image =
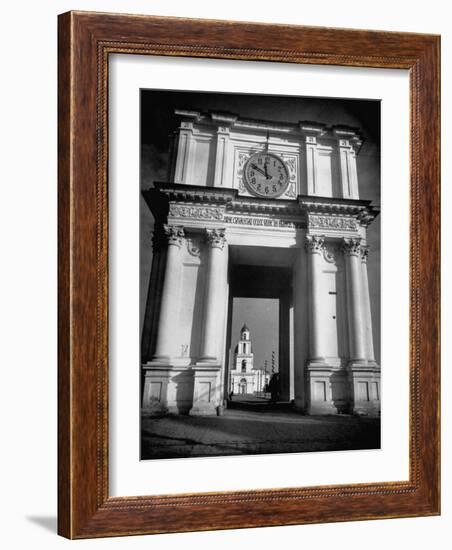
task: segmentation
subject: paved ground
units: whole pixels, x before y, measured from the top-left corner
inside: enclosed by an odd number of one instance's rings
[[[204,417],[175,415],[158,418],[142,418],[142,459],[195,457],[206,456],[323,451],[380,448],[380,420],[347,415],[333,416],[304,416],[291,410],[290,405],[281,403],[272,406],[266,399],[249,396],[241,397],[236,396],[232,404],[221,417]]]

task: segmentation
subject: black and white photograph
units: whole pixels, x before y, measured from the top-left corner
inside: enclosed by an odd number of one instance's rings
[[[452,287],[447,282],[452,266],[452,107],[452,21],[448,2],[364,3],[356,0],[312,2],[91,0],[31,2],[16,1],[3,4],[2,173],[2,346],[2,546],[7,550],[64,550],[78,544],[82,550],[171,550],[278,550],[283,547],[383,550],[403,545],[411,550],[448,549],[452,536],[452,380]]]
[[[380,448],[380,101],[368,100],[190,92],[163,90],[141,90],[140,304],[141,313],[141,459],[372,449]]]

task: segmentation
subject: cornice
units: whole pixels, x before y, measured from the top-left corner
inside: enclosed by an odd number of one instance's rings
[[[372,205],[372,201],[368,200],[347,199],[341,198],[318,197],[312,196],[300,195],[297,199],[299,203],[301,211],[312,214],[346,215],[356,217],[361,225],[368,225],[378,216],[380,209]]]
[[[302,219],[300,221],[308,221],[311,216],[321,216],[354,218],[360,225],[367,226],[379,214],[379,209],[371,205],[371,201],[339,198],[320,197],[301,195],[293,200],[270,199],[240,196],[237,189],[198,186],[168,182],[157,182],[154,189],[144,192],[143,195],[154,214],[160,218],[168,213],[169,203],[173,209],[178,206],[195,208],[199,206],[206,208],[210,206],[215,207],[225,213],[231,214],[236,213],[240,214],[273,215]],[[221,217],[222,215],[209,216],[213,219]],[[203,217],[209,217],[204,213]]]
[[[305,136],[315,136],[336,141],[347,139],[359,151],[363,141],[361,133],[358,128],[341,125],[328,126],[325,124],[312,121],[305,121],[291,122],[260,119],[242,118],[236,113],[210,111],[204,112],[196,110],[186,109],[175,109],[175,114],[180,117],[184,121],[200,125],[213,127],[226,125],[232,129],[239,131],[247,130],[245,131],[253,130],[259,132],[265,132],[270,131],[277,134],[289,134]]]
[[[162,182],[155,182],[155,189],[160,192],[170,200],[178,200],[183,202],[188,201],[195,201],[203,203],[210,202],[217,204],[222,204],[230,202],[237,196],[238,192],[237,190],[229,188],[198,186],[185,184],[181,184]]]

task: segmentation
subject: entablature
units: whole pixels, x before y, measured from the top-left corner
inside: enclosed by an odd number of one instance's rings
[[[379,209],[371,205],[371,200],[337,199],[324,197],[299,196],[294,200],[281,200],[239,196],[236,189],[216,188],[170,183],[156,183],[155,188],[143,193],[145,199],[158,222],[193,227],[213,227],[217,225],[236,227],[241,226],[254,230],[271,229],[285,230],[304,229],[309,234],[321,234],[331,237],[351,236],[360,234],[379,213]]]

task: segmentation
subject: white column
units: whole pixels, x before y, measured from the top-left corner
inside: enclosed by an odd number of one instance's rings
[[[324,349],[323,341],[322,320],[321,304],[322,300],[321,289],[321,281],[320,281],[322,269],[322,254],[324,247],[324,238],[320,236],[310,235],[306,236],[305,246],[308,257],[308,276],[310,292],[310,323],[309,327],[310,341],[310,360],[320,362],[324,360]]]
[[[361,361],[366,359],[366,334],[363,311],[362,280],[362,269],[360,257],[361,251],[360,238],[344,239],[343,250],[345,258],[348,301],[349,334],[350,346],[350,359],[353,361]]]
[[[363,303],[366,333],[367,355],[367,359],[373,363],[375,360],[372,327],[372,322],[370,302],[370,298],[368,278],[367,263],[369,248],[368,246],[361,246],[362,285]]]
[[[206,283],[206,290],[204,306],[204,322],[200,361],[203,362],[215,362],[219,360],[217,356],[218,352],[218,337],[220,329],[219,320],[222,319],[224,285],[225,279],[226,263],[224,259],[225,233],[225,229],[212,229],[206,231],[207,243],[209,248],[208,253],[208,259]]]
[[[181,272],[180,247],[184,238],[184,232],[183,228],[178,226],[164,225],[164,233],[167,238],[168,246],[165,273],[161,301],[157,340],[154,354],[152,361],[170,362],[172,354],[172,343],[174,339],[174,323],[177,318],[178,303],[179,297],[179,288]]]

